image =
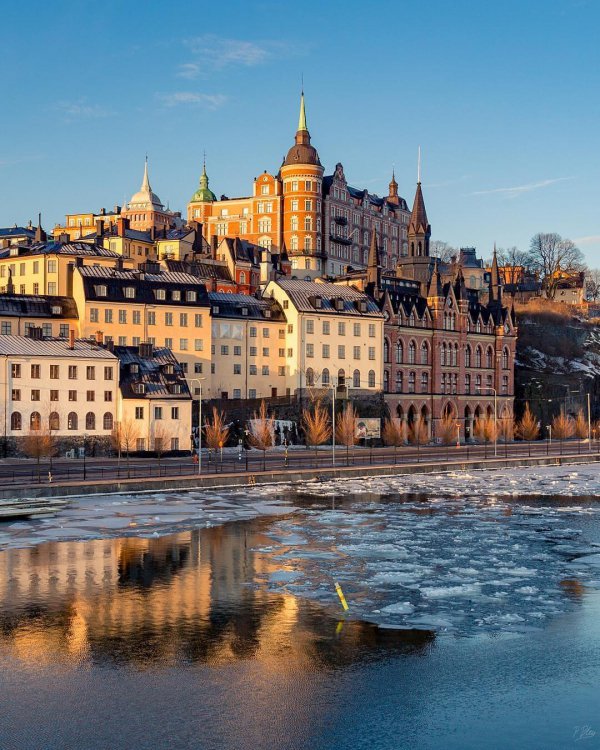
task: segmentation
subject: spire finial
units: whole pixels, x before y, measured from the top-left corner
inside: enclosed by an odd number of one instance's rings
[[[298,127],[298,131],[306,131],[308,130],[306,121],[306,117],[304,95],[303,87],[302,85],[300,108]]]
[[[418,168],[417,181],[419,185],[421,182],[421,148],[419,144],[418,149]]]
[[[148,156],[146,152],[145,159],[144,174],[142,183],[141,190],[150,192],[151,189],[150,186],[148,174]]]
[[[206,175],[206,150],[204,150],[203,153],[203,175]]]

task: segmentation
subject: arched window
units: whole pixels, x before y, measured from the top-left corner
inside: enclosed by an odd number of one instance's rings
[[[471,348],[468,344],[465,349],[465,367],[471,367]]]
[[[49,416],[49,430],[60,430],[60,418],[58,412],[51,412]]]
[[[453,358],[452,362],[453,366],[458,366],[458,343],[455,343],[454,346],[453,354]]]
[[[396,363],[398,364],[402,364],[403,362],[403,345],[401,341],[398,341],[396,347]]]
[[[440,362],[441,366],[445,366],[446,364],[446,358],[447,348],[445,343],[443,343],[440,350]]]
[[[326,367],[325,369],[323,369],[321,378],[323,386],[324,385],[329,385],[330,383],[330,375],[329,371]]]
[[[385,369],[384,374],[384,392],[388,393],[389,391],[389,371]]]
[[[384,341],[384,362],[388,363],[390,360],[390,349],[389,342],[387,338],[385,338]]]
[[[410,341],[408,355],[409,353],[409,364],[415,364],[416,362],[416,345],[414,341]]]
[[[39,412],[33,411],[30,416],[30,430],[36,431],[41,429],[41,416]]]
[[[360,388],[360,371],[356,368],[353,373],[353,387],[356,388]]]
[[[103,429],[106,430],[112,430],[113,428],[113,416],[110,412],[106,412],[103,417]]]
[[[423,393],[427,393],[429,389],[429,383],[428,374],[427,372],[423,372],[422,374],[421,372],[421,392]]]
[[[313,386],[314,384],[314,373],[313,369],[309,367],[306,371],[306,382],[307,386]]]
[[[486,368],[489,368],[488,369],[493,367],[493,351],[491,347],[488,347],[486,351]]]
[[[509,352],[507,348],[504,348],[502,354],[502,369],[509,369]]]
[[[375,374],[375,370],[370,370],[368,374],[368,385],[370,388],[374,388],[376,384]]]
[[[479,375],[476,375],[475,384],[476,394],[480,396],[482,381],[481,375],[477,374]]]
[[[480,346],[477,346],[475,353],[475,367],[480,368],[482,367],[482,351]]]
[[[21,413],[17,412],[13,412],[11,415],[11,430],[22,430],[22,418]]]
[[[242,271],[239,276],[239,283],[242,284],[246,284],[246,273]]]
[[[409,372],[408,392],[411,393],[415,393],[416,376],[415,372]]]
[[[77,413],[73,412],[69,412],[67,420],[67,430],[78,430],[78,418]]]
[[[402,393],[403,391],[403,375],[402,371],[398,370],[396,373],[395,392],[398,393]]]
[[[429,348],[428,343],[424,341],[421,345],[421,364],[426,366],[429,362]]]
[[[338,369],[338,387],[344,387],[345,385],[345,372],[343,368]]]
[[[87,412],[85,420],[85,426],[86,430],[92,431],[96,429],[96,420],[94,412]]]

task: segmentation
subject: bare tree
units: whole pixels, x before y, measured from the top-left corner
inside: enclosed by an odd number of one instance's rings
[[[451,263],[454,256],[458,255],[458,249],[452,246],[447,242],[439,240],[430,241],[430,256],[438,258],[442,263],[447,264]]]
[[[349,448],[358,442],[358,438],[356,434],[356,422],[357,414],[352,404],[348,402],[344,410],[337,419],[336,424],[336,434],[335,436],[336,442],[346,447],[347,460],[346,465],[349,465]]]
[[[331,436],[331,429],[328,414],[326,410],[322,405],[320,401],[317,401],[312,412],[308,409],[303,409],[301,421],[302,427],[304,431],[307,445],[313,445],[315,450],[315,462],[317,459],[317,452],[318,446],[327,442]]]
[[[404,423],[401,419],[392,418],[386,420],[382,432],[383,441],[386,445],[394,447],[394,463],[396,463],[396,459],[397,447],[404,445],[406,439]]]
[[[521,420],[516,424],[515,431],[516,436],[523,440],[528,442],[529,446],[529,456],[531,456],[531,442],[538,439],[540,431],[540,423],[531,411],[528,401],[527,403]]]
[[[586,272],[585,281],[586,296],[590,300],[596,302],[600,296],[600,269],[590,269]]]
[[[266,404],[263,398],[260,406],[259,411],[254,413],[253,418],[250,423],[249,436],[248,440],[251,446],[259,450],[263,450],[263,471],[266,470],[266,451],[273,446],[274,422],[274,418],[267,415]]]
[[[554,299],[558,285],[561,279],[561,273],[572,274],[585,270],[584,258],[582,253],[570,239],[564,239],[556,233],[538,233],[531,240],[529,255],[529,262],[531,267],[538,272],[541,278],[547,299]]]
[[[158,459],[159,474],[160,476],[161,457],[169,450],[170,446],[171,433],[162,421],[158,421],[154,423],[153,449]]]
[[[214,406],[212,412],[212,422],[205,422],[204,430],[205,436],[205,442],[208,448],[216,453],[220,450],[222,456],[222,447],[226,444],[230,431],[230,427],[225,424],[225,414],[217,410]],[[215,461],[215,470],[216,468],[216,459]]]
[[[571,416],[564,413],[562,410],[559,415],[555,416],[552,422],[552,431],[555,437],[560,440],[560,450],[561,456],[563,451],[563,440],[570,438],[575,434],[575,422]]]
[[[25,454],[32,458],[36,458],[37,468],[38,482],[41,482],[41,458],[50,458],[56,454],[56,439],[49,427],[48,420],[44,420],[39,416],[30,422],[30,426],[28,431],[22,442],[22,449]]]
[[[456,421],[452,414],[446,414],[440,420],[437,427],[437,434],[441,441],[442,445],[446,446],[446,461],[449,457],[449,446],[454,442],[457,432]]]
[[[130,478],[130,461],[129,463],[130,452],[135,449],[137,441],[140,435],[138,426],[134,420],[128,417],[116,423],[111,434],[111,441],[114,447],[120,452],[125,452],[127,469],[127,477]]]
[[[498,248],[497,253],[497,262],[501,269],[504,284],[516,285],[522,281],[524,273],[529,263],[529,254],[525,251],[520,250],[515,246],[507,248]]]

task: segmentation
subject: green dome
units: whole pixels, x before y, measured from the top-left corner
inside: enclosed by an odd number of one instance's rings
[[[193,195],[190,202],[212,202],[217,200],[215,195],[209,188],[209,180],[206,171],[205,165],[204,164],[202,173],[199,182],[199,188]]]

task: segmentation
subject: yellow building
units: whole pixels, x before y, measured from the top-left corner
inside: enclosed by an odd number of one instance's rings
[[[73,271],[76,264],[112,268],[121,260],[121,255],[109,249],[84,242],[45,242],[28,247],[14,245],[0,252],[0,293],[27,295],[72,296]],[[125,260],[123,265],[133,267],[131,261]]]
[[[279,303],[287,320],[286,333],[286,391],[299,395],[305,388],[338,386],[373,393],[382,390],[383,348],[383,315],[373,300],[355,289],[332,284],[289,279],[269,282],[263,297],[273,299]]]
[[[45,340],[17,336],[0,336],[0,391],[3,395],[2,428],[4,438],[21,438],[41,430],[48,430],[56,437],[78,437],[85,433],[91,437],[109,437],[113,428],[117,398],[119,363],[114,354],[105,349],[74,338]]]
[[[64,225],[56,224],[52,233],[57,240],[60,235],[68,235],[70,241],[83,238],[97,231],[100,225],[104,231],[109,231],[111,227],[116,224],[121,215],[121,206],[115,205],[112,211],[108,211],[104,208],[100,209],[99,213],[88,212],[68,214],[65,217],[65,221]]]
[[[0,294],[0,335],[29,336],[31,329],[40,329],[43,338],[68,338],[71,330],[79,331],[78,315],[76,305],[71,297],[47,297],[41,296]]]
[[[95,336],[99,331],[105,339],[119,346],[137,346],[147,341],[156,347],[170,349],[182,365],[186,378],[210,376],[211,346],[210,306],[205,286],[198,278],[185,273],[165,272],[157,262],[147,262],[142,268],[134,270],[121,270],[83,265],[76,268],[73,283],[73,296],[78,310],[81,336]]]
[[[213,398],[225,398],[243,399],[281,396],[286,393],[287,380],[286,373],[286,319],[280,306],[273,299],[260,299],[250,296],[237,294],[209,293],[212,323],[212,354],[211,377]]]

